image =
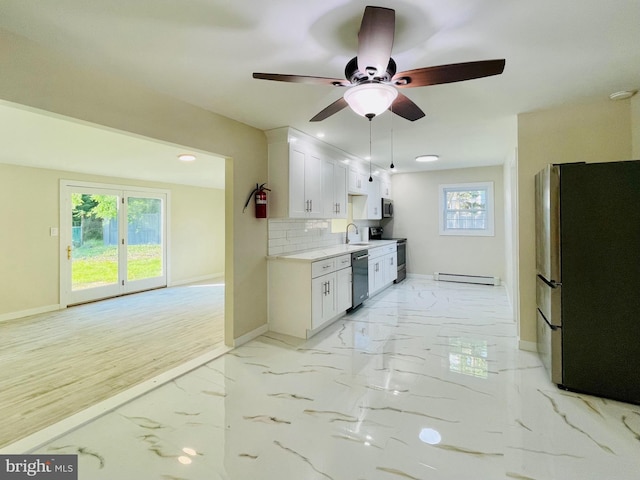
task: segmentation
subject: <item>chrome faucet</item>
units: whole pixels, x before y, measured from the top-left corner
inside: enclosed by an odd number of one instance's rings
[[[355,228],[355,233],[357,234],[359,233],[357,225],[353,223],[349,223],[346,228],[345,239],[345,243],[348,244],[349,244],[349,239],[348,235],[349,231],[349,228],[352,224]]]

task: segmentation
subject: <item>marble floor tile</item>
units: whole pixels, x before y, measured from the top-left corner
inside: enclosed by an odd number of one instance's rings
[[[504,289],[497,287],[455,284],[410,278],[369,300],[365,306],[305,341],[271,333],[266,334],[39,448],[38,453],[78,453],[80,479],[166,479],[296,480],[517,479],[541,480],[640,479],[640,407],[560,390],[551,384],[536,354],[518,350],[515,325]]]

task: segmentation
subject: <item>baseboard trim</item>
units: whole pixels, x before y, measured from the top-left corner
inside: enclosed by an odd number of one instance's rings
[[[16,319],[49,312],[56,311],[67,308],[60,304],[55,304],[36,308],[2,314],[0,314],[0,322]]]
[[[190,278],[168,283],[169,287],[179,286],[188,284],[210,280],[222,277],[224,279],[224,272],[217,272],[211,274],[195,277]]]
[[[226,346],[222,345],[206,353],[155,377],[88,408],[22,439],[0,448],[0,454],[13,454],[30,453],[66,434],[90,422],[103,415],[108,413],[133,400],[223,355],[232,349]]]
[[[236,348],[260,336],[269,331],[268,324],[264,324],[266,325],[261,326],[233,340],[233,344],[234,348]]]
[[[538,343],[529,341],[519,340],[519,349],[521,350],[538,353],[537,352],[537,344]]]
[[[422,274],[408,273],[407,276],[407,278],[412,278],[429,280],[433,280],[433,275]]]

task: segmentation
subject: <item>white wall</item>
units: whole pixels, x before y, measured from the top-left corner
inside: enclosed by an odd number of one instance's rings
[[[392,176],[392,185],[394,204],[394,216],[392,221],[383,224],[386,234],[408,238],[407,255],[407,271],[414,274],[431,275],[435,272],[440,272],[505,277],[504,205],[503,166],[492,166],[466,169],[442,170],[416,173],[396,174]],[[467,182],[493,182],[495,203],[495,235],[490,237],[452,236],[440,236],[438,227],[439,215],[438,189],[440,184],[463,183]]]
[[[518,306],[518,273],[517,250],[518,240],[517,199],[517,149],[514,148],[505,161],[503,168],[504,190],[504,211],[505,233],[505,273],[504,282],[515,319],[517,320]]]
[[[631,109],[629,100],[613,102],[609,99],[585,104],[566,106],[518,115],[518,211],[519,233],[519,312],[521,346],[526,349],[535,348],[536,336],[535,261],[535,226],[534,181],[535,174],[549,163],[590,162],[605,162],[631,159]]]
[[[170,217],[169,283],[179,283],[224,272],[224,191],[220,190],[102,176],[10,165],[0,163],[0,211],[5,227],[0,238],[0,251],[12,253],[0,256],[0,317],[14,318],[23,313],[56,308],[59,303],[60,267],[60,236],[50,236],[50,227],[59,227],[59,181],[63,179],[165,189],[171,194]]]

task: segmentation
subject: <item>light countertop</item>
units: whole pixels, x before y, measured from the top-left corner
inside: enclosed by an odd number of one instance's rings
[[[276,255],[268,256],[268,260],[282,260],[291,261],[312,262],[351,253],[396,243],[396,240],[370,240],[365,243],[358,243],[342,244],[323,248],[304,251],[291,254]]]

